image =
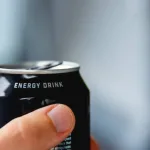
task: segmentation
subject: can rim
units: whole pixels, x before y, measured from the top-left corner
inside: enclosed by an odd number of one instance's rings
[[[0,73],[7,74],[55,74],[66,73],[78,71],[80,69],[80,65],[78,63],[67,61],[62,61],[62,64],[58,66],[52,68],[48,70],[36,70],[38,69],[33,70],[22,68],[22,69],[17,67],[21,66],[20,67],[24,65],[25,67],[25,65],[30,66],[31,64],[42,63],[57,62],[55,61],[52,60],[48,61],[26,61],[19,63],[8,64],[4,64],[0,65]],[[9,68],[10,67],[12,68]]]

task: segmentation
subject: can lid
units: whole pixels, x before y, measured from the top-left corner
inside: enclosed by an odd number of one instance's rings
[[[79,70],[80,66],[79,64],[73,62],[61,61],[63,62],[57,61],[28,61],[30,62],[25,62],[12,64],[8,64],[0,65],[0,73],[15,74],[54,74],[65,73],[77,71]]]

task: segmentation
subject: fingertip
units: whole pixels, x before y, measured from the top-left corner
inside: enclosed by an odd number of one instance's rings
[[[95,139],[93,138],[95,137],[91,137],[91,143],[90,141],[91,145],[90,143],[91,147],[91,150],[100,150],[100,149]]]
[[[59,133],[66,132],[68,129],[69,131],[73,129],[75,125],[75,117],[72,111],[68,106],[60,104],[56,105],[55,106],[55,107],[47,113],[48,117],[52,120],[53,124],[55,127],[57,132],[61,132]]]

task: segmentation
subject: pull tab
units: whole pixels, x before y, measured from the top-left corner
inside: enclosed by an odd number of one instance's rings
[[[54,62],[50,63],[41,65],[37,65],[36,67],[36,65],[26,70],[47,70],[51,68],[55,67],[62,64],[64,62]]]

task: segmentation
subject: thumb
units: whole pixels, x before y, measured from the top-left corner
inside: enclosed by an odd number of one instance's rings
[[[70,108],[64,105],[59,104],[57,105],[51,105],[44,108],[42,108],[28,114],[13,120],[5,126],[4,127],[0,129],[0,149],[5,150],[42,150],[49,149],[54,147],[64,140],[72,131],[74,127],[75,123],[75,118],[73,113]]]

